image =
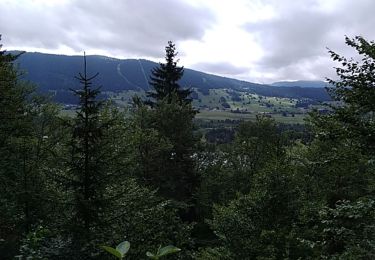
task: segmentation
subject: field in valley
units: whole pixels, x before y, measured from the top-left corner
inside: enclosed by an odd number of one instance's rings
[[[199,112],[196,117],[197,119],[206,120],[254,120],[257,115],[265,115],[274,118],[277,122],[294,124],[296,123],[303,124],[307,113],[307,109],[296,108],[296,105],[299,99],[295,99],[276,97],[270,97],[262,96],[244,91],[238,91],[230,89],[210,89],[208,93],[203,94],[198,90],[194,89],[193,100],[193,105]],[[121,92],[105,92],[118,106],[123,108],[131,106],[133,96],[137,95],[143,99],[147,98],[145,92],[127,91]]]

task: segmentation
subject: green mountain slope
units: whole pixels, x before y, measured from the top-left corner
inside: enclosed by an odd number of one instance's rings
[[[82,68],[82,57],[36,53],[24,53],[18,60],[20,68],[25,71],[25,79],[29,80],[37,84],[41,92],[52,92],[56,100],[65,103],[75,103],[74,98],[69,90],[80,87],[77,81],[74,77]],[[93,56],[87,56],[88,72],[92,74],[99,72],[99,76],[95,80],[95,84],[101,87],[102,91],[107,92],[119,92],[127,90],[140,91],[145,91],[149,90],[148,80],[150,76],[152,68],[158,66],[156,62],[140,59],[128,59],[124,60],[95,55]],[[231,89],[266,96],[292,98],[306,98],[314,100],[323,101],[330,99],[325,90],[317,88],[285,87],[279,87],[259,84],[218,76],[188,69],[185,69],[185,74],[181,81],[181,85],[185,87],[194,88],[204,94],[208,94],[210,89]]]

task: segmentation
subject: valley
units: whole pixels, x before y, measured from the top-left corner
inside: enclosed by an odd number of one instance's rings
[[[194,108],[199,111],[196,118],[200,120],[254,120],[258,114],[273,118],[278,122],[296,124],[302,124],[308,112],[315,108],[321,110],[321,103],[329,102],[330,98],[324,88],[325,84],[323,81],[310,81],[278,82],[268,85],[249,82],[210,74],[184,67],[184,74],[179,83],[184,88],[189,88],[193,91],[190,97]],[[147,101],[146,93],[151,89],[148,81],[152,71],[158,64],[149,60],[139,59],[128,59],[124,60],[101,56],[93,55],[87,57],[89,75],[99,72],[98,76],[93,83],[100,88],[101,92],[99,98],[113,100],[119,108],[124,109],[132,106],[132,97],[136,95]],[[18,64],[21,70],[28,72],[23,75],[25,80],[35,83],[38,92],[49,95],[54,101],[63,105],[65,114],[71,114],[78,101],[70,89],[77,89],[77,83],[74,77],[76,73],[80,69],[82,57],[26,52],[19,57]]]
[[[193,107],[199,111],[195,118],[202,120],[255,120],[257,115],[264,115],[273,118],[278,122],[282,123],[303,124],[307,113],[313,109],[321,109],[322,107],[319,103],[311,104],[306,107],[298,107],[298,105],[303,99],[294,98],[276,97],[259,95],[245,90],[238,90],[222,88],[223,89],[209,89],[209,91],[204,93],[200,92],[198,88],[193,88],[192,101]],[[147,99],[146,92],[142,91],[127,90],[119,92],[104,92],[107,97],[112,100],[121,108],[127,108],[132,106],[132,98],[135,94],[143,99]]]

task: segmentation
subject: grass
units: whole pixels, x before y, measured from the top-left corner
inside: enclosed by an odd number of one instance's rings
[[[258,113],[247,114],[233,113],[229,111],[217,110],[201,110],[196,116],[197,119],[206,120],[227,120],[225,119],[234,120],[255,120],[256,116]],[[291,115],[285,116],[280,115],[282,114],[270,114],[271,118],[274,118],[276,122],[292,124],[303,124],[304,122],[304,118],[307,116],[304,114],[295,114],[294,118]]]
[[[298,100],[288,98],[270,97],[262,96],[246,92],[236,91],[228,89],[210,89],[209,95],[204,95],[198,91],[196,91],[198,94],[198,99],[193,100],[193,106],[198,107],[196,108],[222,109],[222,103],[220,100],[221,98],[225,98],[226,102],[230,105],[230,109],[235,110],[237,109],[246,111],[259,112],[279,112],[298,113],[299,111],[295,106]],[[238,96],[240,100],[233,100],[233,95]]]
[[[60,111],[60,116],[67,117],[74,117],[76,114],[76,110],[72,110],[62,109]]]
[[[307,115],[301,112],[301,110],[294,107],[298,100],[287,98],[261,96],[256,94],[228,89],[209,89],[209,95],[204,95],[200,92],[194,89],[198,95],[198,99],[193,99],[193,106],[201,111],[196,116],[197,119],[206,120],[223,120],[227,119],[234,120],[255,120],[257,114],[267,113],[278,122],[293,124],[304,124],[303,118]],[[125,108],[131,105],[133,96],[137,95],[144,99],[147,97],[145,92],[129,90],[130,91],[114,92],[104,92],[120,107]],[[63,110],[62,115],[74,116],[74,110]],[[223,97],[230,106],[230,109],[223,109],[222,102]],[[229,110],[236,110],[245,112],[247,113],[234,113]],[[234,101],[233,96],[237,96],[238,100]]]
[[[255,114],[246,114],[232,113],[228,111],[218,110],[200,110],[200,111],[196,116],[197,119],[217,120],[223,120],[227,119],[236,120],[241,120],[239,119],[248,120],[255,119]]]

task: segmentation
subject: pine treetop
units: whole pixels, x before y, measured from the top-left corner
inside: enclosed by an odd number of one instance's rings
[[[169,102],[173,102],[172,101],[173,92],[177,94],[180,102],[192,102],[188,98],[191,92],[190,89],[182,89],[178,82],[182,78],[184,71],[184,67],[176,66],[179,60],[175,57],[179,54],[176,51],[175,45],[172,41],[168,41],[168,44],[165,48],[166,53],[165,58],[166,63],[159,63],[159,67],[154,68],[152,71],[152,75],[150,78],[150,85],[154,87],[155,92],[148,92],[148,96],[158,101],[162,100],[167,98]]]

